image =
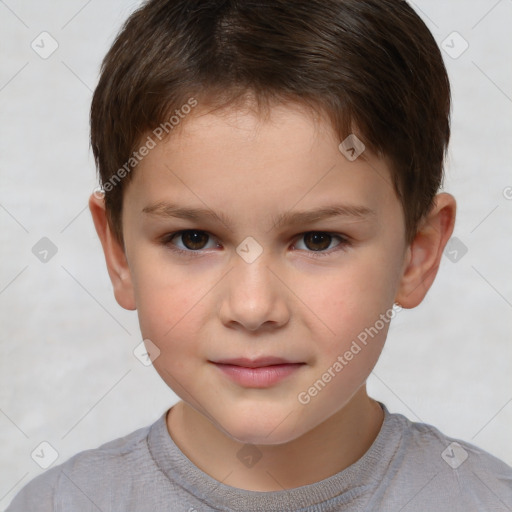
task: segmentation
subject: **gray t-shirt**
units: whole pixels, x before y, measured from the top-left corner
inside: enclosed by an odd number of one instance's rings
[[[266,492],[247,491],[222,484],[199,469],[181,452],[168,433],[164,414],[153,424],[91,450],[84,451],[33,479],[16,496],[6,512],[114,512],[194,512],[213,511],[290,512],[294,511],[327,512],[335,511],[426,512],[512,511],[512,468],[493,456],[468,443],[447,437],[429,424],[411,422],[403,415],[392,413],[381,403],[385,416],[380,432],[367,452],[356,462],[344,470],[319,482],[289,490]]]

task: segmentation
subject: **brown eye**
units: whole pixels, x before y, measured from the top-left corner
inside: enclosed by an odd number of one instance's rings
[[[318,231],[307,232],[300,235],[300,239],[294,245],[294,249],[298,249],[305,252],[310,257],[324,257],[333,256],[336,252],[345,250],[351,245],[349,239],[344,235]],[[300,247],[301,244],[305,247]],[[336,243],[332,245],[334,241]]]
[[[307,248],[313,251],[321,251],[327,249],[330,245],[333,237],[327,233],[317,232],[309,232],[304,235],[305,244]]]
[[[205,232],[197,230],[186,230],[174,234],[173,236],[167,239],[166,243],[171,244],[175,239],[180,240],[186,250],[193,251],[197,251],[205,248],[205,246],[208,242],[210,236]]]
[[[207,234],[203,232],[197,231],[186,231],[181,235],[183,243],[187,249],[194,250],[198,250],[204,248],[209,238]]]

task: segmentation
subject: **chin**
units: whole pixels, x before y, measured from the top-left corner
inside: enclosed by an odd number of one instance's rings
[[[293,414],[283,418],[282,413],[273,415],[261,412],[256,415],[249,414],[245,415],[241,411],[239,416],[227,418],[223,421],[215,421],[216,427],[232,439],[238,442],[246,444],[263,445],[275,445],[284,444],[294,440],[304,434],[302,425]],[[301,427],[301,431],[296,430],[297,425]]]

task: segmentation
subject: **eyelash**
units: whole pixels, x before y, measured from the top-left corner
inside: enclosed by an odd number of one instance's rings
[[[174,238],[189,232],[203,233],[209,236],[212,236],[207,232],[202,230],[188,229],[167,234],[162,238],[161,243],[175,253],[188,257],[198,257],[203,255],[202,249],[196,250],[185,250],[177,248],[174,244],[171,243]],[[308,234],[321,234],[330,236],[339,239],[340,243],[332,249],[328,251],[313,251],[309,250],[305,252],[311,253],[311,256],[315,258],[328,256],[336,252],[345,250],[351,244],[347,237],[340,234],[322,231],[307,231],[297,236],[303,237]]]

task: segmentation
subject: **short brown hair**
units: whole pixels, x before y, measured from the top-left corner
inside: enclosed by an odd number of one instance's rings
[[[403,0],[149,0],[129,17],[102,63],[101,76],[93,97],[91,109],[91,145],[103,188],[109,222],[118,240],[123,241],[121,221],[123,189],[131,178],[130,170],[137,163],[131,156],[148,132],[159,125],[169,127],[170,115],[191,101],[222,108],[239,104],[250,95],[256,99],[260,111],[278,103],[295,102],[327,114],[341,142],[357,128],[357,135],[369,149],[390,159],[394,189],[404,209],[407,242],[413,239],[419,222],[432,206],[434,197],[442,183],[444,159],[450,136],[450,84],[440,51],[430,31],[410,6]]]

